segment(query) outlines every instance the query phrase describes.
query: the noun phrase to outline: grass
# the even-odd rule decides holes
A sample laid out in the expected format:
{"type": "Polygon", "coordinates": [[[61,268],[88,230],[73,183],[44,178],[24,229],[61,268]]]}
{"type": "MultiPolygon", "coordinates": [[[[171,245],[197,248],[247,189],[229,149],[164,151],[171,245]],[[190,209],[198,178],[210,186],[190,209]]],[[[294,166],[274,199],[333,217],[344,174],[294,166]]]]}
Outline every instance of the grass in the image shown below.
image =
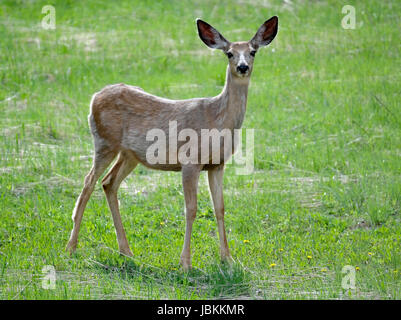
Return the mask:
{"type": "Polygon", "coordinates": [[[396,1],[351,1],[356,10],[357,29],[346,30],[341,27],[343,2],[335,1],[204,1],[200,3],[185,1],[50,1],[56,9],[56,30],[41,29],[41,9],[48,1],[5,1],[0,3],[0,299],[220,299],[401,299],[401,235],[400,212],[401,203],[400,26],[401,4],[396,1]],[[200,17],[215,26],[229,41],[249,40],[261,23],[273,15],[279,15],[280,29],[277,38],[256,57],[244,127],[255,129],[255,167],[252,175],[238,176],[233,165],[227,168],[225,178],[226,223],[230,248],[236,263],[230,267],[219,263],[217,229],[204,174],[200,181],[198,214],[192,237],[193,272],[183,273],[178,264],[184,233],[183,198],[180,175],[138,168],[127,178],[119,192],[123,220],[134,258],[119,257],[111,215],[99,184],[85,211],[77,253],[71,257],[63,251],[72,227],[71,212],[82,187],[84,175],[89,171],[93,146],[87,123],[88,105],[92,94],[107,84],[122,82],[137,85],[154,94],[176,99],[218,95],[224,82],[226,59],[222,53],[207,49],[196,35],[195,17],[200,17]],[[356,290],[347,293],[341,286],[345,265],[356,266],[356,290]],[[42,267],[55,266],[57,280],[54,291],[42,288],[42,267]]]}

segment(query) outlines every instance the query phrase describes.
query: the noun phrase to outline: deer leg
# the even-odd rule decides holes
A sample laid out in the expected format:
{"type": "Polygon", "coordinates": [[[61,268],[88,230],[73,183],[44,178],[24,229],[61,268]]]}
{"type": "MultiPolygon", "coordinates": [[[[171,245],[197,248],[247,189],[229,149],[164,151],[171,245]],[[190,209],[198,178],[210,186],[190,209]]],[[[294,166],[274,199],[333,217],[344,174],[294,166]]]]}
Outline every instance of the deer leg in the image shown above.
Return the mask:
{"type": "Polygon", "coordinates": [[[131,251],[127,240],[125,231],[123,226],[119,209],[119,205],[117,195],[117,191],[121,183],[131,171],[135,168],[138,163],[133,156],[128,153],[122,150],[117,161],[102,181],[102,184],[113,219],[114,224],[120,253],[127,256],[133,256],[131,251]]]}
{"type": "Polygon", "coordinates": [[[182,168],[182,180],[184,193],[186,214],[186,228],[185,233],[184,244],[180,259],[180,263],[185,271],[191,268],[191,260],[190,245],[192,229],[192,226],[196,216],[197,206],[197,194],[198,182],[201,168],[198,166],[187,166],[182,168]]]}
{"type": "Polygon", "coordinates": [[[75,252],[77,244],[80,227],[84,211],[87,203],[95,187],[96,183],[100,176],[111,162],[115,156],[116,152],[109,150],[104,149],[95,152],[92,168],[86,177],[85,177],[83,190],[82,191],[76,202],[74,210],[73,209],[72,219],[74,223],[73,229],[66,247],[66,250],[71,253],[75,252]]]}
{"type": "Polygon", "coordinates": [[[220,253],[222,261],[231,261],[232,259],[228,247],[225,229],[224,220],[224,211],[223,188],[223,181],[224,167],[220,166],[212,170],[208,171],[208,177],[210,192],[214,207],[218,228],[219,237],[220,243],[220,253]]]}

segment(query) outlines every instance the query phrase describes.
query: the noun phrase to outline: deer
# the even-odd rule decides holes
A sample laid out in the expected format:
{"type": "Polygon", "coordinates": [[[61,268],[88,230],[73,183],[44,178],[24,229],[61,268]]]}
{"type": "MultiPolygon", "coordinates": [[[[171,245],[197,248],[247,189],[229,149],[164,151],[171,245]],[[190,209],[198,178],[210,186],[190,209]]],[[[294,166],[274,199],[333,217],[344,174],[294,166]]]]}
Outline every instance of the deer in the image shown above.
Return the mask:
{"type": "MultiPolygon", "coordinates": [[[[197,211],[197,201],[198,183],[201,171],[207,171],[209,188],[218,228],[221,261],[230,263],[233,261],[228,246],[224,221],[223,179],[226,157],[222,157],[218,163],[208,161],[182,163],[176,160],[178,154],[169,154],[167,163],[151,163],[147,160],[146,151],[151,142],[146,139],[146,133],[153,128],[159,128],[168,134],[167,123],[174,120],[179,128],[190,128],[198,133],[203,129],[232,130],[241,128],[246,111],[248,91],[255,55],[259,49],[271,43],[278,31],[278,16],[273,16],[262,24],[250,41],[230,42],[208,23],[200,19],[196,20],[198,34],[200,38],[209,48],[223,51],[228,60],[224,87],[219,95],[213,97],[197,98],[182,100],[171,100],[147,93],[141,88],[121,83],[107,86],[92,96],[88,120],[94,144],[94,154],[92,167],[84,180],[84,186],[77,200],[72,214],[73,226],[66,249],[71,254],[76,251],[80,226],[85,208],[98,180],[112,162],[116,160],[101,182],[113,220],[120,254],[129,257],[133,255],[127,240],[120,213],[117,192],[121,183],[139,163],[151,169],[170,171],[181,171],[185,208],[185,229],[184,242],[179,262],[184,270],[192,269],[190,244],[193,225],[197,211]]],[[[234,152],[235,147],[231,146],[230,153],[234,152]]]]}

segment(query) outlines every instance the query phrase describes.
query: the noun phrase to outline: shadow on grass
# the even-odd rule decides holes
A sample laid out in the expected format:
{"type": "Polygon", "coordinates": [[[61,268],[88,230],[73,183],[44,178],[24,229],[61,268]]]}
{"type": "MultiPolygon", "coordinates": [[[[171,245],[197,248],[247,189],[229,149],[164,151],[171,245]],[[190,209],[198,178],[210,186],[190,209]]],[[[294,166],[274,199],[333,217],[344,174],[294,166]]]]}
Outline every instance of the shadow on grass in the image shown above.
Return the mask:
{"type": "Polygon", "coordinates": [[[232,299],[239,298],[243,299],[250,298],[250,282],[248,278],[247,273],[240,264],[235,262],[231,264],[222,263],[209,265],[204,269],[194,268],[188,272],[184,272],[182,269],[170,268],[162,268],[149,265],[139,264],[132,258],[114,255],[106,257],[98,257],[96,261],[91,259],[92,265],[101,272],[106,274],[111,277],[118,277],[128,282],[132,282],[140,280],[145,286],[151,286],[160,290],[161,298],[186,299],[190,298],[199,299],[232,299]]]}

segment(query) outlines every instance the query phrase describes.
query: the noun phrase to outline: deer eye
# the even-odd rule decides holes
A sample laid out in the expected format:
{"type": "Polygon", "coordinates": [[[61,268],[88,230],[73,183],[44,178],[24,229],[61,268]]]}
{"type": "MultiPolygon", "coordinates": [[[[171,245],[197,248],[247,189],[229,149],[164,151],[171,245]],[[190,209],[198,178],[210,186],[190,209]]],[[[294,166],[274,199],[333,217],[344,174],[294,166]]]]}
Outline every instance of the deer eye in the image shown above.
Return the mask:
{"type": "Polygon", "coordinates": [[[251,56],[255,57],[256,51],[251,51],[250,54],[251,56]]]}
{"type": "Polygon", "coordinates": [[[228,58],[232,58],[233,56],[234,55],[230,52],[227,52],[227,56],[228,58]]]}

